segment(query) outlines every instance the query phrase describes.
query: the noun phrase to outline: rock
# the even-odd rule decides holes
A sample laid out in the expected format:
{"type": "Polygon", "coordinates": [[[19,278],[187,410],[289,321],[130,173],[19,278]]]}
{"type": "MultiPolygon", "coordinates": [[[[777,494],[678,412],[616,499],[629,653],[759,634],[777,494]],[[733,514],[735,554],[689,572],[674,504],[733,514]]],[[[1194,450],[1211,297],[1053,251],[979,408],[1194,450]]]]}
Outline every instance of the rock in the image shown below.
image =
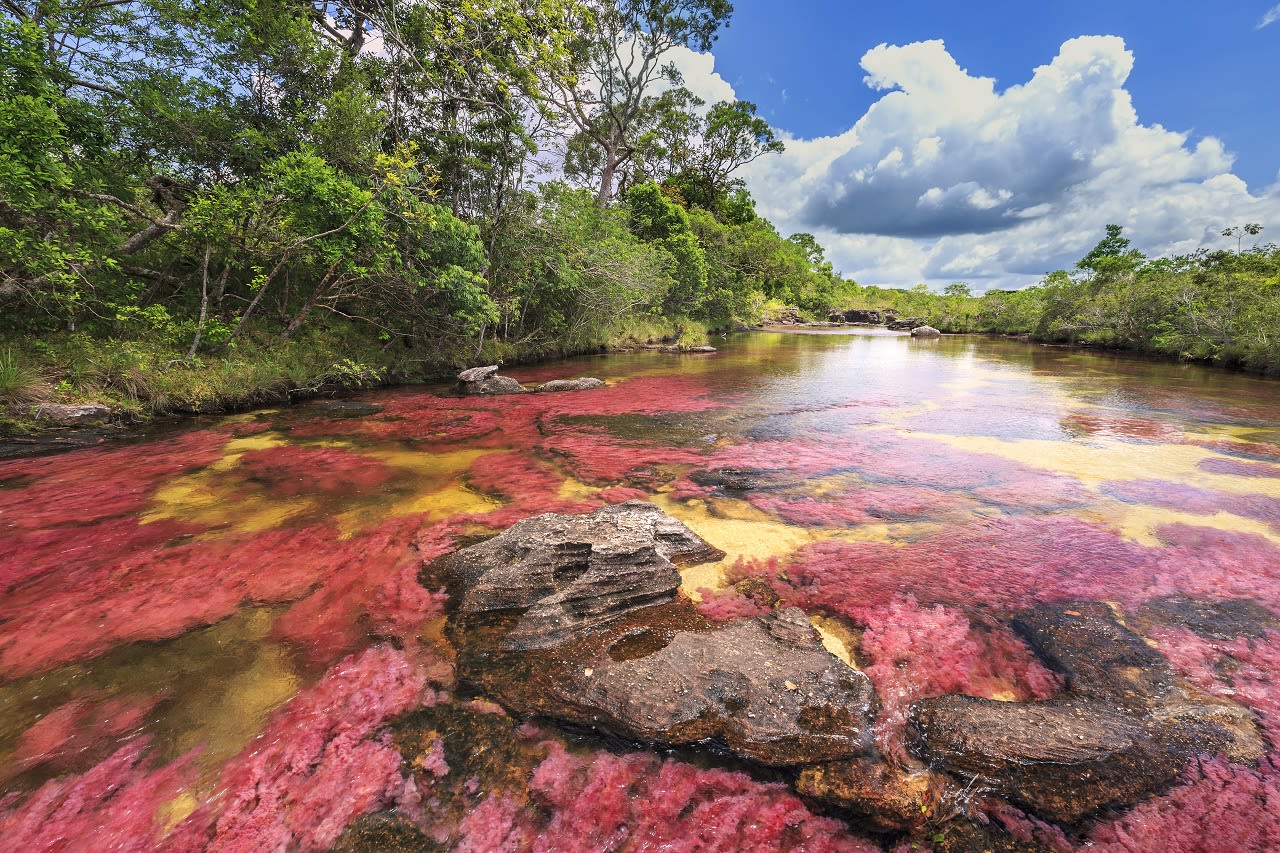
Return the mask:
{"type": "Polygon", "coordinates": [[[927,325],[911,328],[910,332],[913,337],[937,337],[941,336],[941,332],[935,328],[927,325]]]}
{"type": "Polygon", "coordinates": [[[631,501],[579,516],[545,514],[520,521],[500,535],[440,559],[438,567],[460,578],[463,590],[457,612],[462,618],[502,611],[520,611],[519,619],[502,641],[505,649],[546,648],[564,643],[575,636],[597,628],[634,609],[672,600],[682,580],[675,564],[704,562],[724,556],[682,524],[647,502],[631,501]]]}
{"type": "Polygon", "coordinates": [[[1066,677],[1066,691],[1051,701],[1036,703],[1009,703],[951,695],[915,702],[910,711],[911,750],[930,764],[964,779],[977,781],[1027,809],[1052,820],[1075,823],[1100,808],[1131,805],[1172,782],[1195,755],[1221,753],[1242,764],[1258,760],[1267,749],[1250,711],[1225,699],[1210,696],[1176,677],[1165,658],[1119,621],[1108,605],[1097,603],[1058,603],[1037,607],[1019,614],[1013,624],[1043,661],[1066,677]]]}
{"type": "Polygon", "coordinates": [[[660,352],[671,354],[698,354],[713,353],[718,351],[715,347],[708,345],[691,346],[681,345],[658,346],[660,352]]]}
{"type": "Polygon", "coordinates": [[[1169,596],[1149,601],[1136,616],[1137,621],[1144,624],[1155,623],[1169,626],[1186,628],[1206,639],[1226,641],[1242,636],[1254,639],[1262,638],[1268,629],[1280,629],[1280,618],[1258,603],[1248,599],[1235,599],[1211,602],[1200,601],[1179,596],[1169,596]]]}
{"type": "Polygon", "coordinates": [[[465,383],[461,389],[462,393],[470,395],[501,395],[525,393],[528,391],[518,381],[512,378],[503,376],[493,376],[480,382],[465,383]]]}
{"type": "Polygon", "coordinates": [[[844,322],[858,324],[877,325],[881,325],[885,323],[885,317],[880,311],[872,310],[853,309],[845,312],[840,315],[844,322]]]}
{"type": "Polygon", "coordinates": [[[1008,703],[950,694],[913,704],[909,724],[914,747],[923,757],[962,777],[974,779],[1015,803],[1053,821],[1074,823],[1103,807],[1128,805],[1175,781],[1187,762],[1154,740],[1143,725],[1122,714],[1086,703],[1008,703]]]}
{"type": "Polygon", "coordinates": [[[584,637],[549,650],[538,649],[486,658],[484,672],[470,673],[471,648],[459,655],[460,672],[470,681],[473,674],[492,697],[518,715],[536,715],[587,726],[634,741],[670,747],[717,739],[738,755],[772,766],[801,765],[856,756],[869,751],[872,689],[866,675],[843,664],[822,646],[820,637],[801,611],[794,609],[712,625],[702,620],[686,599],[633,612],[595,637],[584,637]]]}
{"type": "Polygon", "coordinates": [[[629,739],[671,747],[716,738],[740,755],[769,765],[786,766],[853,757],[869,750],[872,691],[868,678],[831,655],[804,614],[794,609],[712,625],[678,591],[681,577],[673,564],[703,562],[724,556],[679,522],[648,503],[634,501],[578,516],[548,514],[519,522],[503,534],[438,560],[425,573],[443,572],[453,578],[458,607],[449,620],[461,677],[514,713],[541,716],[595,728],[629,739]]]}
{"type": "Polygon", "coordinates": [[[687,347],[684,351],[688,353],[692,353],[696,354],[703,353],[714,353],[718,351],[716,347],[709,345],[699,345],[695,346],[687,347]]]}
{"type": "Polygon", "coordinates": [[[1094,700],[1138,713],[1146,711],[1170,697],[1175,689],[1175,676],[1165,658],[1136,634],[1120,624],[1107,604],[1091,602],[1072,602],[1039,606],[1021,613],[1013,620],[1013,628],[1049,666],[1066,676],[1068,692],[1075,696],[1094,700]]]}
{"type": "Polygon", "coordinates": [[[743,492],[759,487],[758,472],[752,470],[733,467],[723,467],[715,469],[696,471],[689,475],[691,481],[699,485],[711,487],[727,492],[743,492]]]}
{"type": "Polygon", "coordinates": [[[605,383],[597,378],[581,377],[573,379],[552,380],[537,386],[534,390],[538,392],[551,392],[572,391],[591,390],[604,387],[605,383]]]}
{"type": "Polygon", "coordinates": [[[458,382],[465,383],[480,382],[496,374],[499,368],[498,364],[488,366],[477,367],[464,370],[458,374],[458,382]]]}
{"type": "Polygon", "coordinates": [[[920,318],[912,318],[888,319],[886,325],[888,329],[898,331],[910,331],[915,328],[924,325],[924,321],[920,318]]]}
{"type": "Polygon", "coordinates": [[[626,651],[626,637],[611,645],[606,656],[596,661],[591,674],[576,675],[563,695],[591,714],[593,723],[615,733],[642,741],[680,745],[718,737],[735,753],[769,765],[793,765],[865,753],[870,745],[869,724],[872,690],[867,676],[844,665],[822,647],[821,638],[800,609],[790,608],[766,616],[734,620],[710,632],[676,631],[663,648],[632,659],[626,651]]]}
{"type": "Polygon", "coordinates": [[[891,767],[882,761],[862,758],[850,761],[823,763],[804,768],[797,779],[796,788],[800,794],[852,811],[875,832],[900,832],[922,827],[930,815],[937,812],[944,788],[936,774],[926,771],[910,772],[891,767]]]}
{"type": "Polygon", "coordinates": [[[497,375],[498,365],[492,365],[467,369],[458,374],[458,390],[462,393],[468,395],[500,395],[522,393],[527,391],[518,381],[512,378],[497,375]]]}
{"type": "Polygon", "coordinates": [[[311,403],[308,408],[315,410],[327,418],[338,419],[363,417],[384,412],[383,406],[363,401],[343,400],[326,400],[311,403]]]}
{"type": "Polygon", "coordinates": [[[100,423],[110,419],[112,412],[109,407],[101,404],[81,404],[77,405],[61,404],[42,404],[37,409],[35,414],[37,418],[60,426],[83,426],[100,423]]]}

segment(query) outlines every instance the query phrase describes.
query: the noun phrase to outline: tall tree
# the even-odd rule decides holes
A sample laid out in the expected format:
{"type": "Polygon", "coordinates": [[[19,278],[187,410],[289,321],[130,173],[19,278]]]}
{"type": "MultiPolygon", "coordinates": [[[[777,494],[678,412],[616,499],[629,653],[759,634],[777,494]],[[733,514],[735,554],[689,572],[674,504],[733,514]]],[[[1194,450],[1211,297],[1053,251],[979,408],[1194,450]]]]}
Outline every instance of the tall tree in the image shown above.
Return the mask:
{"type": "Polygon", "coordinates": [[[581,34],[573,46],[580,73],[568,79],[548,79],[548,97],[561,119],[599,148],[599,172],[596,183],[597,204],[606,205],[616,194],[619,171],[639,152],[639,132],[649,129],[645,117],[660,82],[674,89],[682,82],[680,74],[667,57],[672,48],[682,45],[701,52],[709,49],[719,29],[726,24],[734,8],[727,0],[599,0],[579,22],[581,34]]]}

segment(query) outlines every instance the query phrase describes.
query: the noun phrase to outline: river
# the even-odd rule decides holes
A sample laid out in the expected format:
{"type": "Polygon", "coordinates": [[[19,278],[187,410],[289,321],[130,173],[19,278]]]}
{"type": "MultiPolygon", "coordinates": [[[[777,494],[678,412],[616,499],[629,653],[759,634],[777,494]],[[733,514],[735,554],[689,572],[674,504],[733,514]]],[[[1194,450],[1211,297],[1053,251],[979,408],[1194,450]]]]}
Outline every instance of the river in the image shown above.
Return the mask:
{"type": "MultiPolygon", "coordinates": [[[[630,499],[650,500],[727,554],[722,562],[687,569],[683,589],[713,619],[765,612],[776,599],[805,609],[834,653],[869,672],[882,704],[875,743],[898,766],[918,765],[902,734],[909,703],[950,692],[1023,703],[1051,699],[1067,685],[1008,628],[1010,615],[1044,602],[1100,602],[1169,660],[1181,680],[1254,714],[1271,755],[1257,764],[1205,757],[1133,810],[1113,810],[1066,828],[978,803],[1012,837],[1050,849],[1169,850],[1176,839],[1231,836],[1234,849],[1276,849],[1280,716],[1280,385],[1211,369],[982,338],[838,332],[734,334],[711,355],[616,354],[503,371],[525,383],[590,374],[607,381],[601,390],[464,399],[441,388],[404,388],[169,426],[140,441],[0,463],[0,785],[0,849],[88,850],[456,849],[461,850],[888,850],[906,835],[873,833],[850,815],[796,799],[783,776],[695,750],[660,756],[543,721],[517,721],[455,681],[445,629],[449,596],[417,581],[423,563],[541,511],[583,512],[630,499]],[[1192,618],[1204,602],[1246,608],[1253,626],[1239,634],[1205,629],[1192,618]]],[[[949,816],[911,837],[946,848],[949,816]]]]}

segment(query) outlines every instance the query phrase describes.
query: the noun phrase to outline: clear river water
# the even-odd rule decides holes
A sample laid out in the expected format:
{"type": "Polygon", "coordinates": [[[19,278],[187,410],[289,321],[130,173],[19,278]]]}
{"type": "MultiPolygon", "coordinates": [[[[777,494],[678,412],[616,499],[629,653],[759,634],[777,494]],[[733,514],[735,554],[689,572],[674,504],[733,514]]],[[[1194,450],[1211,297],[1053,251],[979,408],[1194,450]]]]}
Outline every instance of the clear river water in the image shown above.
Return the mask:
{"type": "Polygon", "coordinates": [[[0,846],[4,850],[841,850],[947,848],[948,820],[978,821],[1018,850],[1278,850],[1280,837],[1280,384],[1223,371],[975,337],[933,339],[847,332],[734,334],[709,355],[626,353],[502,371],[526,383],[588,374],[607,381],[601,390],[484,398],[452,396],[448,387],[405,388],[171,425],[141,440],[0,463],[0,846]],[[788,779],[704,749],[662,754],[536,720],[517,720],[455,680],[445,627],[449,595],[418,582],[423,563],[538,512],[583,512],[634,498],[654,502],[727,554],[722,562],[687,569],[683,589],[712,620],[765,612],[778,601],[805,610],[834,654],[871,675],[880,705],[874,741],[891,764],[918,768],[902,729],[910,702],[951,692],[1021,703],[1052,699],[1066,682],[1008,627],[1013,613],[1044,602],[1102,602],[1195,689],[1248,709],[1270,753],[1254,763],[1207,755],[1192,762],[1174,786],[1068,827],[974,796],[915,832],[875,832],[851,814],[796,797],[788,779]],[[1248,630],[1206,629],[1196,615],[1224,602],[1250,615],[1248,630]]]}

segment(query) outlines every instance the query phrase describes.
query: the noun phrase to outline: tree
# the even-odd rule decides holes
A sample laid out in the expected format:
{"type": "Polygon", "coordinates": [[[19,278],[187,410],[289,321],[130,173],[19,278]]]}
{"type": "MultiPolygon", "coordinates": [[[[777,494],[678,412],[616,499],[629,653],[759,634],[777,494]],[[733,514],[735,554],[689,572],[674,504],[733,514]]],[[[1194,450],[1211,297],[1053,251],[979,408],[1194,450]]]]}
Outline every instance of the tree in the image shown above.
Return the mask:
{"type": "Polygon", "coordinates": [[[636,155],[641,148],[637,131],[645,127],[646,112],[653,106],[654,90],[660,82],[676,89],[682,81],[676,67],[663,59],[674,46],[686,46],[699,51],[709,50],[719,28],[726,24],[733,8],[729,0],[598,0],[579,21],[581,36],[572,47],[580,70],[574,78],[547,78],[548,98],[561,118],[600,149],[596,196],[598,205],[605,205],[615,196],[618,171],[636,155]]]}
{"type": "Polygon", "coordinates": [[[1076,269],[1086,273],[1091,277],[1095,293],[1099,287],[1110,281],[1132,274],[1145,257],[1140,251],[1129,249],[1130,241],[1122,235],[1122,226],[1114,224],[1105,225],[1106,236],[1076,263],[1076,269]]]}
{"type": "Polygon", "coordinates": [[[706,258],[691,227],[687,211],[667,198],[657,184],[650,182],[634,186],[628,190],[625,198],[629,209],[629,221],[631,232],[644,241],[656,244],[666,251],[673,260],[672,275],[674,283],[664,298],[663,307],[670,316],[695,316],[705,297],[708,280],[708,270],[706,258]]]}
{"type": "Polygon", "coordinates": [[[1240,254],[1242,250],[1242,240],[1245,235],[1251,236],[1257,236],[1263,229],[1262,225],[1255,223],[1249,223],[1242,226],[1235,226],[1224,229],[1220,234],[1224,237],[1236,237],[1237,241],[1237,254],[1240,254]]]}
{"type": "Polygon", "coordinates": [[[944,289],[944,295],[951,297],[968,297],[972,296],[971,290],[968,284],[964,282],[954,282],[947,285],[944,289]]]}

